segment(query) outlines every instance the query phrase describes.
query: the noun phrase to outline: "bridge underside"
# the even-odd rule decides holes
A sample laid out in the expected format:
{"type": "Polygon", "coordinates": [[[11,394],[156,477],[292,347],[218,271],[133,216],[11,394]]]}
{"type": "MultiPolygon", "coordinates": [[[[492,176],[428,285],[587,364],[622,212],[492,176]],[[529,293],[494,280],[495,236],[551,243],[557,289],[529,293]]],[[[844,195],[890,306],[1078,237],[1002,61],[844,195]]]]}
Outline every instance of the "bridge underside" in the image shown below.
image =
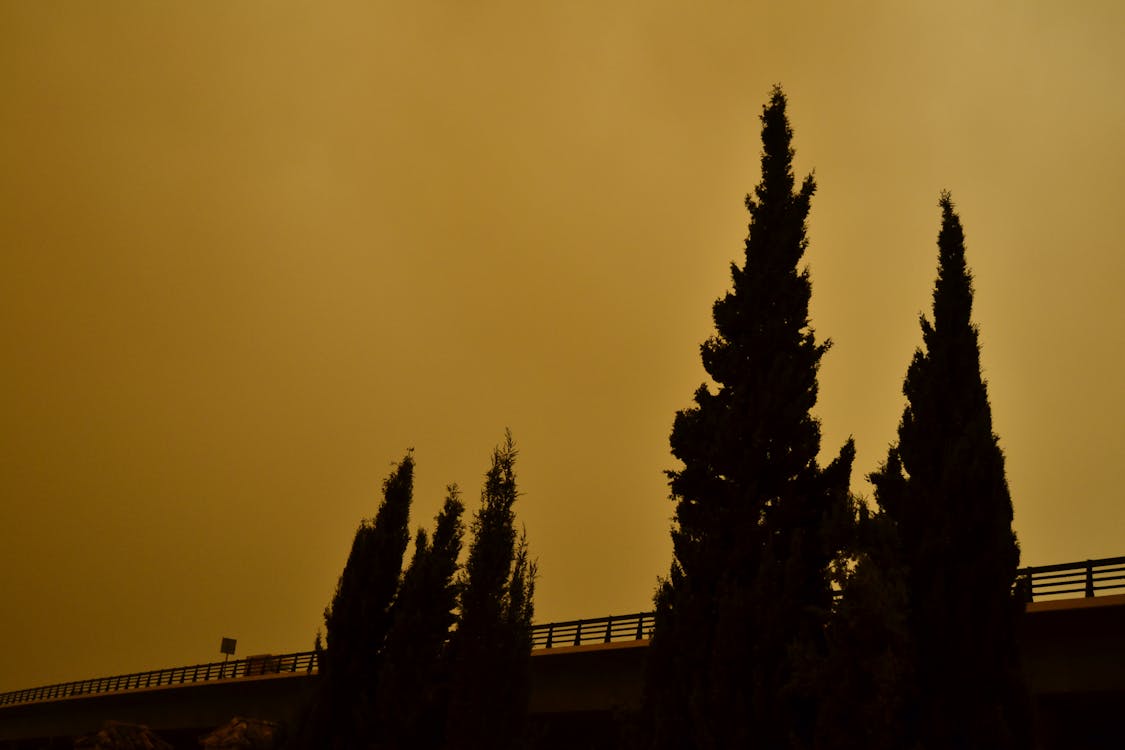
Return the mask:
{"type": "Polygon", "coordinates": [[[1035,731],[1042,748],[1125,748],[1125,728],[1120,719],[1125,703],[1125,594],[1092,598],[1031,603],[1023,622],[1021,642],[1025,674],[1031,691],[1036,723],[1035,731]]]}

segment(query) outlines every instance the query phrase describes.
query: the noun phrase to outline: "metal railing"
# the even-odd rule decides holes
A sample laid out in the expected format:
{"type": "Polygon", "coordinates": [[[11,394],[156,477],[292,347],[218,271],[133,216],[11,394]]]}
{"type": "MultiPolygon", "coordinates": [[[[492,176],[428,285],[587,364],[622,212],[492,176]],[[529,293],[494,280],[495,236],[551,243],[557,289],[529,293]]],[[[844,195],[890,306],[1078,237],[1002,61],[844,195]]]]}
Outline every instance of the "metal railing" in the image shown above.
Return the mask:
{"type": "Polygon", "coordinates": [[[1114,557],[1051,565],[1026,567],[1018,570],[1014,588],[1026,602],[1056,598],[1071,597],[1076,593],[1088,598],[1096,596],[1097,592],[1116,589],[1125,589],[1125,557],[1114,557]]]}
{"type": "Polygon", "coordinates": [[[0,694],[0,706],[97,694],[235,678],[277,673],[312,672],[316,670],[317,655],[315,651],[281,655],[253,656],[238,660],[217,662],[75,681],[8,692],[0,694]]]}
{"type": "Polygon", "coordinates": [[[626,615],[558,622],[534,625],[532,629],[532,649],[549,649],[554,647],[587,645],[597,643],[607,643],[631,640],[639,640],[650,637],[654,626],[654,615],[651,611],[626,615]]]}
{"type": "MultiPolygon", "coordinates": [[[[278,673],[317,672],[317,651],[306,651],[293,654],[253,656],[238,660],[203,664],[69,682],[21,690],[0,693],[0,706],[88,695],[278,673]]],[[[1024,567],[1017,571],[1015,589],[1027,602],[1075,595],[1094,597],[1097,592],[1125,588],[1125,556],[1053,565],[1024,567]]],[[[633,614],[538,624],[532,626],[532,648],[536,650],[573,646],[640,640],[651,637],[654,626],[654,615],[651,611],[633,614]]]]}

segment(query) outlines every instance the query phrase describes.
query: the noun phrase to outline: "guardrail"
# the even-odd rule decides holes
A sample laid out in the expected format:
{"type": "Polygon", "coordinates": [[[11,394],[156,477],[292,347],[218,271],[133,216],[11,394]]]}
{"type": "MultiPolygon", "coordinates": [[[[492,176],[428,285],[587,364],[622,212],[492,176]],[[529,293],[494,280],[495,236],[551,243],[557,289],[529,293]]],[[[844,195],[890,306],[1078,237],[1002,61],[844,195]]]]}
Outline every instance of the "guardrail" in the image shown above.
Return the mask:
{"type": "Polygon", "coordinates": [[[644,612],[635,614],[541,624],[532,627],[532,649],[549,649],[554,647],[586,645],[596,643],[607,643],[631,640],[639,640],[650,637],[654,626],[654,612],[644,612]]]}
{"type": "Polygon", "coordinates": [[[1051,565],[1026,567],[1018,570],[1014,588],[1026,602],[1070,595],[1079,593],[1088,598],[1095,596],[1097,592],[1115,589],[1125,589],[1125,557],[1114,557],[1051,565]]]}
{"type": "Polygon", "coordinates": [[[233,661],[217,662],[75,681],[9,692],[0,694],[0,706],[7,705],[121,691],[286,672],[313,672],[316,668],[317,655],[315,651],[281,655],[253,656],[233,661]]]}

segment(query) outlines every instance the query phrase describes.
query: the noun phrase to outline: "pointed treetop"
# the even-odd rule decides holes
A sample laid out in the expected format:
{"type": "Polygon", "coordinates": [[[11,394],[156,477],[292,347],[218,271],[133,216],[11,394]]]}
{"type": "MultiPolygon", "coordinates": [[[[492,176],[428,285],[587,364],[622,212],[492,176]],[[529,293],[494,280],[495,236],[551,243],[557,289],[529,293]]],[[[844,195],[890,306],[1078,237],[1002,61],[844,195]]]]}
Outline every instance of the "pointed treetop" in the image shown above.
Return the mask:
{"type": "MultiPolygon", "coordinates": [[[[816,184],[813,174],[806,175],[797,190],[793,167],[794,149],[792,145],[793,132],[787,114],[787,99],[779,84],[775,85],[760,117],[762,124],[761,181],[745,199],[745,205],[751,216],[750,231],[746,241],[747,266],[753,265],[779,273],[793,273],[807,248],[806,221],[816,184]]],[[[736,291],[741,287],[741,272],[735,266],[733,273],[736,291]]],[[[787,295],[791,290],[781,290],[780,294],[787,295]]]]}
{"type": "MultiPolygon", "coordinates": [[[[794,181],[792,162],[794,151],[791,145],[793,134],[786,114],[787,100],[780,84],[776,84],[771,91],[770,100],[763,108],[761,117],[763,149],[761,157],[762,180],[755,189],[759,204],[767,201],[775,190],[778,197],[786,197],[792,192],[794,181]]],[[[746,205],[753,211],[749,197],[746,205]]]]}
{"type": "Polygon", "coordinates": [[[942,223],[938,238],[939,252],[939,269],[933,295],[934,327],[938,329],[955,329],[969,326],[972,306],[972,277],[965,260],[964,232],[949,190],[942,190],[939,202],[942,212],[942,223]]]}

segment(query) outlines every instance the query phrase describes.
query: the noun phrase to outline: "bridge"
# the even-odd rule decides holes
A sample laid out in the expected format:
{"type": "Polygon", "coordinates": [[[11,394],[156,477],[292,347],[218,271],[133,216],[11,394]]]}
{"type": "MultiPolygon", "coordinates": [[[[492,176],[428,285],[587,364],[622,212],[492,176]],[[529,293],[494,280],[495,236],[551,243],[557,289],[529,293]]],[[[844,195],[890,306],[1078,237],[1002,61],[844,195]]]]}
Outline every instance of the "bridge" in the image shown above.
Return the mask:
{"type": "MultiPolygon", "coordinates": [[[[216,662],[61,683],[0,694],[0,748],[71,747],[74,737],[96,731],[106,719],[146,724],[177,747],[197,747],[197,737],[238,715],[269,719],[293,726],[315,687],[318,673],[316,651],[281,655],[263,655],[227,662],[216,662]]],[[[1027,603],[1019,637],[1034,708],[1035,733],[1040,748],[1125,747],[1125,732],[1116,716],[1125,699],[1125,592],[1125,556],[1021,569],[1016,586],[1027,603]]],[[[645,657],[653,625],[652,612],[535,625],[533,629],[531,722],[549,737],[544,746],[616,747],[620,714],[640,707],[645,657]]]]}

